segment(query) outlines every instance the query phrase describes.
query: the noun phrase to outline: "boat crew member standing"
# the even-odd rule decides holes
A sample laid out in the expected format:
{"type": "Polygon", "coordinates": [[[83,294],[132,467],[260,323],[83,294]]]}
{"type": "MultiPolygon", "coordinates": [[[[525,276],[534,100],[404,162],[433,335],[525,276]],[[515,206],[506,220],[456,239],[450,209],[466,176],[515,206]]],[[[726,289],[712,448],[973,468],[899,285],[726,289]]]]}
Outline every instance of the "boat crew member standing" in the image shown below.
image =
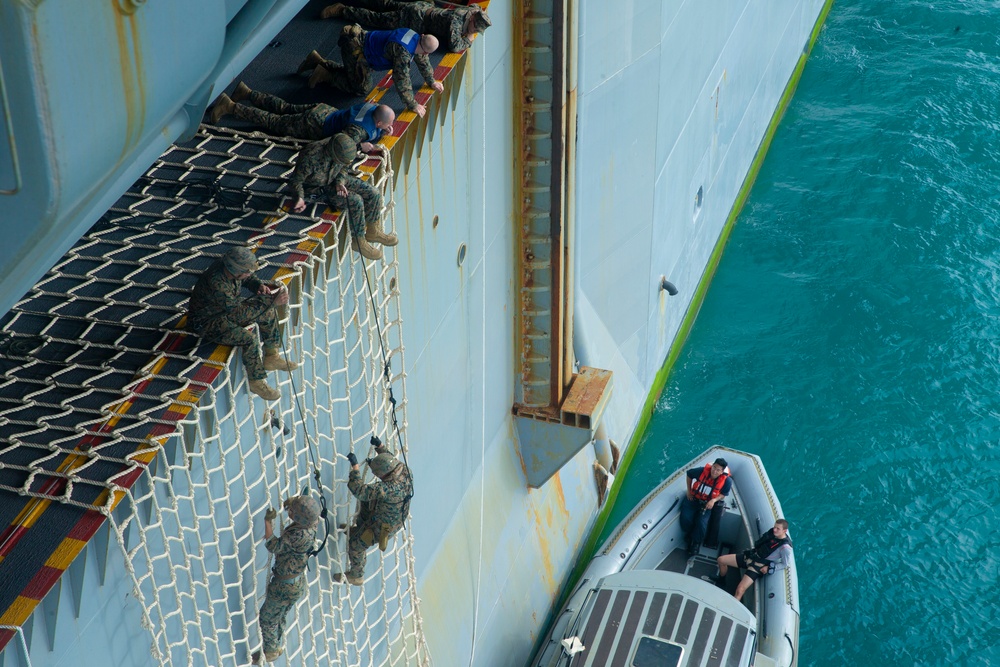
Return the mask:
{"type": "Polygon", "coordinates": [[[434,79],[434,70],[427,55],[438,49],[438,39],[430,34],[421,35],[410,29],[402,28],[390,31],[365,31],[358,25],[344,26],[338,41],[343,59],[343,65],[325,59],[316,51],[311,52],[298,68],[300,73],[312,68],[313,72],[308,82],[311,88],[321,81],[333,87],[361,97],[367,96],[375,86],[374,71],[391,70],[395,86],[407,109],[414,111],[423,118],[426,109],[414,99],[410,75],[410,64],[414,61],[426,84],[439,92],[443,91],[443,84],[434,79]]]}
{"type": "Polygon", "coordinates": [[[717,458],[713,464],[707,464],[702,468],[692,468],[687,471],[686,497],[682,501],[680,512],[680,522],[682,530],[687,537],[688,554],[692,555],[704,539],[710,516],[713,511],[721,513],[724,508],[724,499],[731,490],[732,480],[727,471],[728,465],[724,458],[717,458]]]}
{"type": "Polygon", "coordinates": [[[467,50],[471,45],[472,38],[492,25],[491,21],[483,9],[477,6],[455,6],[440,8],[429,2],[401,2],[397,0],[370,0],[363,9],[356,0],[351,8],[339,3],[327,6],[321,13],[321,18],[342,18],[348,23],[357,23],[374,29],[387,30],[399,28],[408,28],[420,33],[427,33],[435,36],[446,51],[456,53],[467,50]]]}
{"type": "MultiPolygon", "coordinates": [[[[283,505],[292,521],[278,537],[274,535],[272,523],[277,515],[277,511],[270,507],[265,514],[264,523],[265,548],[274,555],[272,575],[267,585],[265,600],[259,611],[259,624],[262,637],[264,657],[270,663],[283,653],[281,643],[285,627],[287,613],[303,595],[306,587],[305,574],[307,562],[313,551],[316,530],[321,511],[318,501],[308,496],[295,496],[286,500],[283,505]]],[[[253,664],[260,664],[260,652],[255,652],[252,657],[253,664]]]]}
{"type": "Polygon", "coordinates": [[[357,143],[344,132],[327,139],[309,144],[299,153],[294,171],[287,184],[293,192],[295,200],[291,205],[291,210],[298,213],[306,208],[304,197],[305,187],[324,189],[326,201],[338,209],[347,211],[352,237],[352,248],[368,259],[377,260],[383,258],[382,250],[372,245],[373,242],[392,247],[398,243],[397,235],[384,233],[381,219],[382,197],[372,185],[348,172],[348,168],[357,154],[357,143]]]}
{"type": "Polygon", "coordinates": [[[328,104],[315,104],[293,105],[276,96],[250,89],[245,83],[240,82],[231,98],[225,94],[220,95],[211,112],[211,120],[216,123],[225,115],[232,114],[241,119],[263,127],[271,134],[310,140],[318,140],[344,132],[356,140],[364,151],[371,151],[374,143],[391,131],[396,113],[386,104],[364,103],[339,110],[328,104]]]}
{"type": "Polygon", "coordinates": [[[242,348],[242,357],[249,380],[249,390],[269,401],[279,399],[280,393],[266,383],[266,371],[281,370],[288,372],[297,368],[298,363],[284,360],[279,353],[281,338],[276,307],[288,304],[288,291],[284,284],[272,281],[261,281],[253,273],[259,266],[254,255],[248,247],[236,247],[229,250],[204,272],[193,289],[190,297],[187,327],[208,341],[242,348]],[[257,323],[264,350],[263,360],[259,351],[257,337],[245,328],[257,323]],[[244,286],[255,295],[249,298],[242,298],[241,293],[244,286]]]}
{"type": "Polygon", "coordinates": [[[720,578],[725,577],[729,567],[735,566],[746,570],[734,594],[736,599],[740,600],[745,592],[760,576],[782,570],[788,566],[792,547],[791,541],[787,534],[788,522],[783,519],[778,519],[772,528],[759,538],[752,549],[745,551],[741,554],[728,554],[717,558],[720,578]]]}
{"type": "MultiPolygon", "coordinates": [[[[413,493],[412,475],[408,467],[379,443],[376,447],[377,456],[370,460],[370,469],[380,479],[363,485],[358,460],[352,451],[347,457],[351,465],[348,484],[349,491],[359,500],[361,507],[354,525],[349,529],[348,542],[348,552],[350,567],[345,579],[352,585],[362,585],[368,549],[376,544],[384,551],[390,537],[402,527],[409,511],[409,503],[413,493]]],[[[346,576],[337,573],[333,578],[340,583],[346,576]]]]}

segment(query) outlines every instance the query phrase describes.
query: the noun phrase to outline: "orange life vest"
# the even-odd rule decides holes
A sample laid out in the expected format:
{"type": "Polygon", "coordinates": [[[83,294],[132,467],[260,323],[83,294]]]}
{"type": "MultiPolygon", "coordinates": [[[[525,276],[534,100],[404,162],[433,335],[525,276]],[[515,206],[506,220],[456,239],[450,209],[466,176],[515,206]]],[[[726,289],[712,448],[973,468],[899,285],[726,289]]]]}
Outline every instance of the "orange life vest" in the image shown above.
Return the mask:
{"type": "Polygon", "coordinates": [[[706,464],[703,470],[697,479],[690,482],[692,494],[696,500],[702,501],[706,501],[713,497],[719,496],[729,475],[727,470],[720,474],[717,478],[713,479],[711,475],[712,464],[706,464]]]}

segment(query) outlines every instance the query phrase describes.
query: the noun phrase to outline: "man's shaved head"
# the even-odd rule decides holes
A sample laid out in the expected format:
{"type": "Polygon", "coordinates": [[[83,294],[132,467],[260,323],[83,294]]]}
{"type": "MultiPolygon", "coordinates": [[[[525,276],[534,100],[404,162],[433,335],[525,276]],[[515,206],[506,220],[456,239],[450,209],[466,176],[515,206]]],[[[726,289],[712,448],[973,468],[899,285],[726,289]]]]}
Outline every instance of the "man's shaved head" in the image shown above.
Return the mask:
{"type": "Polygon", "coordinates": [[[373,117],[377,125],[387,125],[393,123],[395,119],[395,113],[393,109],[387,105],[381,104],[376,107],[373,117]]]}
{"type": "Polygon", "coordinates": [[[433,35],[429,34],[423,34],[420,38],[419,45],[422,52],[426,54],[430,54],[437,50],[440,41],[433,35]]]}

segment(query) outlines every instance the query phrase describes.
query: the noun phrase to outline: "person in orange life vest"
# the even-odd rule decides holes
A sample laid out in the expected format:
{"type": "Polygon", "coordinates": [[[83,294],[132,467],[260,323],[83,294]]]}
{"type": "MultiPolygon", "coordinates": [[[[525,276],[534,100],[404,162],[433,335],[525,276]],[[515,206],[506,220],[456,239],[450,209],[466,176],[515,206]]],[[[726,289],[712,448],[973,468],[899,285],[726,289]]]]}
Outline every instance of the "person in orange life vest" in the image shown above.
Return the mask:
{"type": "Polygon", "coordinates": [[[719,575],[720,579],[724,579],[729,567],[738,567],[746,571],[735,591],[734,596],[739,601],[750,586],[761,576],[785,569],[790,563],[792,544],[788,534],[788,522],[783,519],[777,519],[773,528],[764,533],[756,542],[753,549],[746,550],[740,554],[729,554],[718,557],[719,575]]]}
{"type": "Polygon", "coordinates": [[[692,468],[687,471],[686,497],[682,501],[680,512],[680,525],[687,538],[689,556],[693,555],[704,539],[710,516],[717,506],[720,513],[724,507],[724,499],[731,490],[732,480],[727,471],[728,465],[724,458],[717,458],[713,464],[707,464],[702,468],[692,468]]]}

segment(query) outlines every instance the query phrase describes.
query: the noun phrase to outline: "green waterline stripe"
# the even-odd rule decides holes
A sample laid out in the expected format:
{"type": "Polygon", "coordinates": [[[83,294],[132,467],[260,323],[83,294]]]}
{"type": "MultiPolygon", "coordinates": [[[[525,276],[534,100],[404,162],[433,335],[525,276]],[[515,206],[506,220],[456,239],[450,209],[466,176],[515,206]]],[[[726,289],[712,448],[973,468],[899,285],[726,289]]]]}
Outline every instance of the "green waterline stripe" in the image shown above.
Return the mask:
{"type": "Polygon", "coordinates": [[[604,529],[638,445],[650,422],[653,410],[660,396],[670,372],[684,345],[702,305],[710,283],[716,271],[736,220],[746,200],[759,172],[774,135],[796,89],[809,56],[835,0],[826,0],[815,24],[806,48],[800,56],[749,169],[680,327],[664,363],[658,371],[642,409],[639,420],[623,456],[613,484],[583,548],[578,556],[577,563],[560,597],[559,603],[549,618],[554,618],[563,605],[596,551],[597,541],[604,529]]]}

